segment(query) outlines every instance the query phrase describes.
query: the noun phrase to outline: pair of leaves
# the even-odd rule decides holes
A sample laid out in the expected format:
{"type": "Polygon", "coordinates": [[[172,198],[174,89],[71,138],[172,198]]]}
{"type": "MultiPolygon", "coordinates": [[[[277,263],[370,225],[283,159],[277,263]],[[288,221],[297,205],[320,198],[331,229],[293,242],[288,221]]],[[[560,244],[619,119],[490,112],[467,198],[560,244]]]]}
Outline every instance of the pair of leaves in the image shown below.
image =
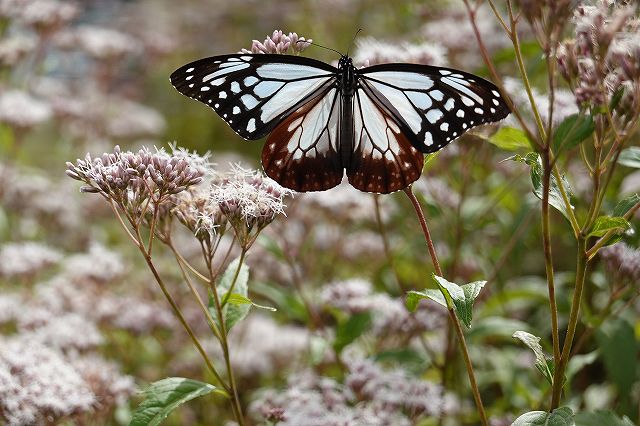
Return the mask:
{"type": "Polygon", "coordinates": [[[406,300],[406,306],[411,311],[415,311],[420,300],[425,299],[431,300],[449,309],[454,309],[459,319],[469,328],[471,327],[473,303],[486,283],[486,281],[478,281],[462,285],[463,286],[450,282],[445,279],[434,274],[433,278],[439,289],[440,290],[430,289],[422,291],[409,291],[406,300]]]}
{"type": "Polygon", "coordinates": [[[131,420],[128,426],[155,426],[160,424],[175,409],[186,402],[199,397],[215,392],[227,396],[226,392],[223,391],[210,384],[194,380],[177,377],[168,378],[152,383],[142,391],[144,399],[134,412],[131,420]]]}
{"type": "MultiPolygon", "coordinates": [[[[247,316],[252,306],[266,310],[275,311],[275,308],[260,305],[253,302],[248,296],[248,289],[249,269],[246,264],[239,265],[240,259],[238,258],[229,264],[222,276],[217,286],[218,294],[221,295],[221,303],[226,299],[226,303],[222,309],[227,333],[235,325],[247,316]],[[233,287],[233,292],[229,294],[231,287],[233,287]]],[[[210,290],[209,295],[208,308],[211,316],[220,329],[219,319],[216,310],[214,296],[210,290]]]]}

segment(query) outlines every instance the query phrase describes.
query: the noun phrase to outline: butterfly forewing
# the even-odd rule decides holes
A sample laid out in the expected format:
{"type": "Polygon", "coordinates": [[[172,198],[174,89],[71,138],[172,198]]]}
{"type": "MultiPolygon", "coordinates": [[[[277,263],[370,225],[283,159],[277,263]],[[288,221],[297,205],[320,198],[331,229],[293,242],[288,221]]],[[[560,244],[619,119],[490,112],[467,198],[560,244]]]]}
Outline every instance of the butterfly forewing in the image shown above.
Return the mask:
{"type": "Polygon", "coordinates": [[[393,192],[404,188],[419,178],[423,165],[423,154],[413,147],[407,136],[387,110],[361,91],[357,91],[354,98],[353,116],[354,126],[354,138],[353,153],[350,163],[347,167],[347,174],[350,184],[360,190],[368,192],[385,193],[393,192]]]}
{"type": "Polygon", "coordinates": [[[509,109],[495,86],[491,83],[477,76],[457,70],[421,65],[399,63],[377,65],[359,70],[356,75],[359,81],[358,93],[368,97],[391,115],[414,146],[422,152],[428,153],[437,151],[473,127],[483,124],[501,120],[509,114],[509,109]]]}
{"type": "Polygon", "coordinates": [[[339,184],[343,176],[344,167],[341,163],[339,134],[341,115],[341,102],[340,93],[337,88],[332,88],[326,93],[321,94],[302,105],[277,126],[268,138],[262,152],[262,164],[267,175],[281,184],[297,191],[316,191],[329,189],[339,184]]]}
{"type": "Polygon", "coordinates": [[[334,85],[338,71],[335,67],[319,61],[295,56],[266,54],[262,55],[238,54],[211,57],[199,60],[181,67],[170,76],[171,82],[178,91],[209,106],[225,120],[233,130],[245,139],[258,139],[267,135],[283,120],[308,101],[326,92],[334,85]]]}

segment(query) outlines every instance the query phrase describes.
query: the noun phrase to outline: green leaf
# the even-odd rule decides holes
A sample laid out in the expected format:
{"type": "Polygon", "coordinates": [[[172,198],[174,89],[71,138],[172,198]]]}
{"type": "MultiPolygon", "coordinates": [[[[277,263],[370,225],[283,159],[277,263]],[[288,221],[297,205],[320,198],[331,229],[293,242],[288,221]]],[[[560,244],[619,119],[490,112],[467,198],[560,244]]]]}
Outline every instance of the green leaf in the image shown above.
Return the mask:
{"type": "Polygon", "coordinates": [[[640,201],[640,197],[638,194],[634,194],[622,200],[616,205],[614,209],[613,216],[620,217],[624,216],[630,209],[640,201]]]}
{"type": "Polygon", "coordinates": [[[273,307],[261,305],[254,302],[247,297],[237,293],[233,293],[228,297],[227,302],[236,305],[243,305],[247,304],[253,306],[257,308],[268,310],[274,312],[278,310],[273,307]]]}
{"type": "Polygon", "coordinates": [[[168,378],[152,383],[142,391],[144,398],[142,402],[134,412],[129,426],[153,426],[158,425],[177,407],[190,400],[215,392],[226,394],[225,392],[210,384],[189,379],[176,377],[168,378]]]}
{"type": "Polygon", "coordinates": [[[608,231],[613,231],[617,234],[621,234],[632,228],[628,221],[621,217],[600,216],[596,220],[591,231],[588,235],[588,237],[601,237],[605,235],[608,231]]]}
{"type": "Polygon", "coordinates": [[[534,352],[535,358],[535,366],[542,374],[551,385],[553,382],[553,362],[546,358],[540,342],[541,338],[524,331],[516,331],[512,337],[519,340],[527,346],[534,352]]]}
{"type": "Polygon", "coordinates": [[[600,348],[602,359],[609,377],[616,386],[619,394],[622,399],[628,397],[636,377],[638,346],[635,337],[633,325],[621,318],[612,318],[604,323],[598,330],[596,334],[596,339],[600,348]]]}
{"type": "Polygon", "coordinates": [[[423,168],[430,164],[433,160],[434,161],[440,152],[441,151],[437,151],[435,152],[426,154],[424,158],[423,164],[423,168]]]}
{"type": "Polygon", "coordinates": [[[573,114],[564,119],[557,128],[553,136],[552,147],[557,156],[562,150],[568,150],[576,146],[591,136],[595,129],[595,124],[591,115],[579,114],[573,114]]]}
{"type": "Polygon", "coordinates": [[[363,312],[352,315],[345,321],[339,323],[336,330],[336,334],[333,346],[336,352],[341,352],[343,348],[352,342],[370,328],[372,320],[371,314],[368,312],[363,312]]]}
{"type": "Polygon", "coordinates": [[[532,411],[519,416],[512,424],[512,426],[575,426],[573,411],[568,407],[561,407],[556,409],[551,413],[544,411],[532,411]]]}
{"type": "Polygon", "coordinates": [[[431,289],[427,289],[422,291],[408,291],[406,298],[406,306],[408,310],[412,312],[416,310],[417,307],[420,300],[424,299],[428,299],[434,301],[444,307],[448,307],[444,296],[440,290],[431,289]]]}
{"type": "Polygon", "coordinates": [[[610,411],[596,411],[592,412],[583,412],[575,414],[575,426],[634,426],[633,422],[627,417],[620,418],[614,413],[610,411]]]}
{"type": "Polygon", "coordinates": [[[523,130],[511,127],[502,127],[494,134],[488,138],[488,141],[502,150],[511,151],[516,151],[531,149],[531,144],[523,130]]]}
{"type": "Polygon", "coordinates": [[[640,147],[630,147],[623,150],[620,154],[618,159],[618,163],[625,166],[635,168],[640,168],[640,147]]]}
{"type": "MultiPolygon", "coordinates": [[[[527,163],[531,168],[530,173],[534,191],[534,194],[540,199],[542,199],[543,188],[542,181],[543,170],[541,161],[538,154],[534,153],[529,153],[524,157],[518,155],[508,158],[512,160],[527,163]]],[[[568,220],[569,214],[560,191],[557,179],[552,175],[550,180],[549,195],[549,204],[563,214],[568,220]]],[[[572,193],[568,181],[562,175],[562,184],[566,191],[567,196],[570,200],[572,193]]],[[[573,209],[572,204],[569,208],[573,209]]]]}
{"type": "Polygon", "coordinates": [[[486,283],[486,281],[477,281],[460,286],[434,274],[433,277],[443,294],[449,308],[453,307],[459,319],[469,328],[471,328],[472,312],[473,303],[486,283]]]}
{"type": "MultiPolygon", "coordinates": [[[[248,287],[249,269],[246,264],[242,264],[238,270],[240,258],[238,258],[231,262],[223,274],[217,286],[218,294],[221,295],[221,302],[223,301],[232,285],[237,272],[236,284],[233,287],[233,292],[222,309],[227,333],[236,324],[247,316],[250,310],[252,304],[240,303],[230,303],[229,299],[233,296],[236,301],[243,297],[248,299],[248,287]]],[[[213,319],[218,323],[218,316],[216,311],[215,302],[212,292],[210,290],[209,295],[209,302],[208,307],[213,319]]]]}

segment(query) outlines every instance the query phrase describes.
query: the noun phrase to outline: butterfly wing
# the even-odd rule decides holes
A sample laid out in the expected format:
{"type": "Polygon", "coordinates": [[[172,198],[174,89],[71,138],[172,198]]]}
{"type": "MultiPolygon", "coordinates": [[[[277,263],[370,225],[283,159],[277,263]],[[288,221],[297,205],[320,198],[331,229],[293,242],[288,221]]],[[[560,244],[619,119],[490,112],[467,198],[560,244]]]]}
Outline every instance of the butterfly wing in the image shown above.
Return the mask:
{"type": "Polygon", "coordinates": [[[336,86],[325,93],[321,93],[300,106],[277,125],[266,141],[262,154],[262,163],[266,174],[284,186],[299,192],[325,190],[333,187],[340,183],[345,170],[340,156],[340,127],[342,120],[342,109],[341,94],[336,86]]]}
{"type": "Polygon", "coordinates": [[[477,76],[459,70],[422,65],[397,63],[377,65],[358,70],[356,74],[359,84],[358,93],[360,97],[367,96],[380,108],[395,120],[402,132],[415,148],[424,153],[435,152],[470,129],[479,125],[498,121],[506,117],[510,111],[494,84],[477,76]]]}
{"type": "Polygon", "coordinates": [[[176,70],[170,77],[172,85],[180,92],[209,106],[228,123],[231,128],[243,138],[254,140],[264,137],[293,112],[309,101],[328,91],[335,84],[338,71],[335,67],[320,61],[296,56],[269,54],[235,54],[205,58],[188,64],[176,70]]]}
{"type": "Polygon", "coordinates": [[[347,174],[350,184],[361,191],[381,193],[390,193],[404,188],[419,178],[423,167],[423,155],[411,143],[406,132],[401,129],[396,120],[386,109],[376,102],[361,90],[357,90],[354,96],[353,111],[354,138],[353,149],[353,154],[347,168],[347,174]]]}

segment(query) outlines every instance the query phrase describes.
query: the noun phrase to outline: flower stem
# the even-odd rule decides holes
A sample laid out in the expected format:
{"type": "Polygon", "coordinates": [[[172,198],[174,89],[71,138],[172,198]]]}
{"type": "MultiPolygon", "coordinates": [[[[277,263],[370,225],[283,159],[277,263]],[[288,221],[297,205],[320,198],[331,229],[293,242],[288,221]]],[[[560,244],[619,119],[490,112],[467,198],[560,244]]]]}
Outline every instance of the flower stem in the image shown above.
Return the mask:
{"type": "Polygon", "coordinates": [[[578,249],[575,287],[571,307],[569,322],[559,363],[555,366],[554,373],[552,391],[552,398],[550,410],[556,409],[559,405],[563,387],[565,370],[571,353],[571,349],[577,326],[580,307],[585,280],[587,264],[586,241],[586,237],[581,235],[578,241],[578,249]]]}
{"type": "MultiPolygon", "coordinates": [[[[228,332],[223,311],[224,303],[221,303],[217,287],[214,281],[214,273],[211,261],[211,257],[205,256],[207,260],[207,266],[210,277],[211,286],[210,287],[212,291],[214,300],[214,304],[218,318],[220,327],[220,341],[223,352],[224,359],[232,395],[232,407],[237,420],[240,426],[244,426],[244,419],[241,406],[236,382],[231,363],[229,346],[228,341],[228,332]]],[[[246,252],[243,250],[241,253],[238,267],[235,274],[233,281],[227,294],[227,299],[230,294],[237,280],[246,252]]]]}
{"type": "Polygon", "coordinates": [[[543,159],[543,185],[541,213],[542,217],[543,244],[548,290],[551,318],[553,355],[554,361],[554,365],[560,364],[560,350],[558,320],[558,312],[556,302],[553,261],[551,243],[549,204],[549,198],[551,179],[551,168],[548,145],[543,152],[542,161],[543,159]]]}
{"type": "MultiPolygon", "coordinates": [[[[448,312],[453,324],[459,341],[466,367],[473,395],[481,421],[482,425],[488,426],[488,422],[477,383],[465,339],[463,331],[458,318],[453,308],[449,308],[448,312]]],[[[405,194],[409,197],[421,225],[427,246],[437,275],[442,276],[442,271],[428,227],[423,211],[417,199],[413,193],[411,186],[404,189],[405,194]]]]}

